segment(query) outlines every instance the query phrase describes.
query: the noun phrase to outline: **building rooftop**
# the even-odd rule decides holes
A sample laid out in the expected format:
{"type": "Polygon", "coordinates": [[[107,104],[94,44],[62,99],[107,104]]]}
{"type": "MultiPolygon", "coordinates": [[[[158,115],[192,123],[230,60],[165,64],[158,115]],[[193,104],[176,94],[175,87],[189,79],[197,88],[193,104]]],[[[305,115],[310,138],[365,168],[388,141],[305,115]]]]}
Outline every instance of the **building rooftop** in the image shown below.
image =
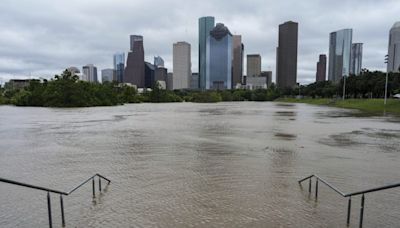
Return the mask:
{"type": "Polygon", "coordinates": [[[392,29],[396,28],[400,28],[400,21],[399,21],[395,23],[394,24],[393,26],[392,29]]]}
{"type": "Polygon", "coordinates": [[[227,34],[232,35],[227,27],[222,23],[217,23],[215,27],[210,31],[210,35],[216,39],[219,40],[226,36],[227,34]]]}

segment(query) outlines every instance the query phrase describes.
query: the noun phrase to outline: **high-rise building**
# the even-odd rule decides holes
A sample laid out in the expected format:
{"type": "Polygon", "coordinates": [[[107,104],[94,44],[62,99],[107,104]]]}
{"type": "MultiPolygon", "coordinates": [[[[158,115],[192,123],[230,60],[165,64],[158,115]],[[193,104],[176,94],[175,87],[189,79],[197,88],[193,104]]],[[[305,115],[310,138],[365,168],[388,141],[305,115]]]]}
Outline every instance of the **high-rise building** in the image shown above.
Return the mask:
{"type": "Polygon", "coordinates": [[[83,66],[83,70],[82,70],[84,81],[93,82],[98,82],[97,73],[97,68],[92,64],[88,64],[85,66],[83,66]]]}
{"type": "Polygon", "coordinates": [[[392,27],[390,31],[389,37],[388,58],[387,72],[400,72],[400,21],[395,23],[392,27]]]}
{"type": "Polygon", "coordinates": [[[186,89],[190,87],[191,69],[191,46],[189,43],[185,42],[178,42],[173,44],[173,89],[186,89]]]}
{"type": "Polygon", "coordinates": [[[153,88],[155,80],[155,71],[156,67],[152,64],[148,62],[145,62],[145,88],[153,88]]]}
{"type": "Polygon", "coordinates": [[[156,67],[155,69],[154,78],[155,82],[164,82],[166,86],[167,82],[167,79],[168,75],[167,68],[161,67],[156,67]]]}
{"type": "Polygon", "coordinates": [[[207,63],[206,59],[207,55],[207,41],[210,34],[210,31],[214,28],[215,24],[215,20],[214,17],[207,16],[209,17],[203,17],[199,18],[199,85],[200,89],[205,90],[206,88],[206,77],[207,63]]]}
{"type": "Polygon", "coordinates": [[[330,33],[329,50],[329,60],[328,81],[339,82],[343,76],[349,76],[350,72],[351,53],[352,39],[352,29],[343,29],[338,31],[330,33]]]}
{"type": "Polygon", "coordinates": [[[247,77],[257,77],[261,75],[261,56],[258,54],[249,54],[251,55],[247,55],[247,77]]]}
{"type": "Polygon", "coordinates": [[[362,68],[362,63],[363,47],[363,43],[354,43],[352,44],[351,53],[350,72],[350,74],[359,75],[360,75],[362,68]]]}
{"type": "Polygon", "coordinates": [[[173,90],[173,73],[171,72],[167,74],[167,81],[166,86],[167,90],[173,90]]]}
{"type": "Polygon", "coordinates": [[[164,67],[164,60],[159,56],[155,56],[154,59],[154,66],[157,67],[164,67]]]}
{"type": "Polygon", "coordinates": [[[298,23],[296,22],[289,21],[279,25],[279,35],[277,51],[276,78],[277,86],[282,88],[295,86],[297,83],[297,63],[298,41],[298,23]]]}
{"type": "Polygon", "coordinates": [[[199,89],[199,74],[197,73],[192,73],[190,84],[190,89],[196,90],[199,89]]]}
{"type": "Polygon", "coordinates": [[[269,86],[267,87],[271,86],[272,82],[272,71],[262,71],[260,75],[262,76],[260,77],[266,77],[267,86],[269,86]]]}
{"type": "Polygon", "coordinates": [[[113,81],[114,73],[114,69],[103,69],[102,71],[101,69],[102,83],[103,83],[107,81],[107,82],[111,82],[113,81]]]}
{"type": "Polygon", "coordinates": [[[144,57],[143,36],[131,35],[130,37],[130,41],[131,49],[128,55],[126,67],[124,73],[124,82],[126,83],[130,83],[137,86],[137,88],[144,88],[145,86],[145,70],[144,57]]]}
{"type": "Polygon", "coordinates": [[[322,54],[320,55],[319,56],[319,62],[318,60],[317,64],[316,81],[318,82],[322,81],[326,81],[326,66],[327,60],[326,55],[322,54]]]}
{"type": "Polygon", "coordinates": [[[223,23],[218,23],[211,31],[207,41],[206,76],[206,89],[217,89],[215,90],[232,89],[232,35],[229,30],[223,23]]]}
{"type": "Polygon", "coordinates": [[[113,80],[118,82],[121,83],[123,82],[125,66],[125,53],[115,53],[113,57],[114,68],[115,78],[113,78],[113,80]]]}
{"type": "Polygon", "coordinates": [[[241,35],[234,35],[232,36],[233,50],[232,71],[232,89],[233,87],[234,89],[237,84],[242,84],[243,80],[243,61],[244,45],[242,44],[242,40],[241,35]]]}

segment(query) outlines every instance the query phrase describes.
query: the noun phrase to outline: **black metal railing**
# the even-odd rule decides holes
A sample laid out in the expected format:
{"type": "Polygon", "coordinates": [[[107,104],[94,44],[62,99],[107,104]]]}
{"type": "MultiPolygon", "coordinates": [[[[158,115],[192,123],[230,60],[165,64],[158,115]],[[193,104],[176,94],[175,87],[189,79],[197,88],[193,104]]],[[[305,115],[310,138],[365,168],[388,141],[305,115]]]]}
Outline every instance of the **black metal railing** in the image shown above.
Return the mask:
{"type": "Polygon", "coordinates": [[[33,185],[15,181],[2,178],[0,178],[0,182],[6,183],[38,190],[47,192],[47,201],[48,213],[49,227],[52,228],[52,219],[51,202],[50,193],[59,194],[60,198],[61,218],[62,226],[64,227],[66,223],[65,224],[64,206],[63,199],[63,195],[67,196],[71,194],[84,185],[90,181],[92,181],[92,188],[93,200],[96,196],[95,189],[95,177],[98,177],[98,182],[99,192],[103,191],[102,190],[101,179],[103,179],[106,181],[108,186],[111,182],[111,181],[105,177],[99,174],[95,174],[68,192],[61,191],[33,185]]]}
{"type": "Polygon", "coordinates": [[[318,183],[321,182],[340,195],[345,198],[348,198],[347,214],[347,218],[346,223],[348,227],[350,225],[351,205],[351,201],[353,196],[362,195],[361,200],[360,212],[359,223],[359,227],[362,228],[363,224],[364,212],[365,198],[365,194],[389,189],[394,188],[400,187],[400,183],[392,184],[360,191],[355,192],[351,193],[344,193],[322,178],[314,174],[313,174],[298,181],[300,186],[303,181],[309,180],[309,186],[308,190],[311,195],[312,187],[312,178],[315,178],[315,199],[319,198],[318,197],[318,183]]]}

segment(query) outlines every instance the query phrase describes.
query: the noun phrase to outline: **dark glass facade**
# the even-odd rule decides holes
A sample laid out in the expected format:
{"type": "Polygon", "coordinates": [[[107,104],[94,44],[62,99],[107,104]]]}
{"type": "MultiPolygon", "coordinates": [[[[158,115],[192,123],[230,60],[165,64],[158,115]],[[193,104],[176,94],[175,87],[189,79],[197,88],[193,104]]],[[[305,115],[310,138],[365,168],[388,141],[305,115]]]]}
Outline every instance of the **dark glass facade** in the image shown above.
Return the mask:
{"type": "Polygon", "coordinates": [[[137,88],[144,88],[145,86],[145,71],[144,56],[143,37],[134,35],[132,36],[131,37],[131,50],[128,54],[127,63],[124,73],[124,82],[126,83],[130,83],[137,86],[137,88]]]}
{"type": "Polygon", "coordinates": [[[321,54],[319,57],[319,62],[318,60],[317,64],[316,81],[318,82],[322,81],[326,81],[326,68],[327,60],[326,55],[321,54]]]}
{"type": "Polygon", "coordinates": [[[290,21],[283,24],[279,25],[279,38],[277,50],[277,57],[276,78],[277,86],[281,88],[294,87],[297,83],[297,64],[298,42],[298,23],[290,21]]]}
{"type": "Polygon", "coordinates": [[[199,18],[199,85],[200,89],[205,90],[206,88],[206,78],[207,62],[206,58],[207,54],[207,40],[209,36],[210,32],[214,27],[215,23],[215,21],[214,17],[205,17],[199,18]]]}
{"type": "Polygon", "coordinates": [[[350,60],[351,56],[352,36],[352,29],[345,29],[330,33],[329,50],[329,60],[328,81],[339,82],[343,76],[348,76],[350,73],[350,60]]]}

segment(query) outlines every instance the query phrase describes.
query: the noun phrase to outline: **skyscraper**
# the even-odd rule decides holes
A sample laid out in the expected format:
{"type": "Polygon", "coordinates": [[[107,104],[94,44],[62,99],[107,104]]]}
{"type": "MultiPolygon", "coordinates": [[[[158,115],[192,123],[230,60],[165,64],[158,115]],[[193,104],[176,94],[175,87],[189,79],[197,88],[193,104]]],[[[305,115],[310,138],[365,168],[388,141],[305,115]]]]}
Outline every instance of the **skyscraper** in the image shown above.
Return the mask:
{"type": "Polygon", "coordinates": [[[153,88],[155,81],[155,71],[156,67],[152,64],[148,62],[145,62],[145,88],[153,88]]]}
{"type": "Polygon", "coordinates": [[[178,42],[173,44],[173,89],[186,89],[190,87],[191,69],[191,46],[189,43],[185,42],[178,42]]]}
{"type": "Polygon", "coordinates": [[[298,23],[289,21],[279,25],[279,35],[277,51],[276,78],[277,86],[282,88],[295,86],[297,82],[297,63],[298,41],[298,23]]]}
{"type": "Polygon", "coordinates": [[[203,17],[199,18],[199,85],[200,89],[205,90],[206,88],[206,76],[207,64],[206,60],[207,52],[207,41],[210,34],[210,31],[214,28],[215,22],[215,21],[214,17],[207,16],[209,17],[203,17]]]}
{"type": "Polygon", "coordinates": [[[125,53],[115,53],[113,57],[114,68],[115,78],[112,79],[116,81],[120,83],[122,83],[123,82],[125,65],[125,53]]]}
{"type": "Polygon", "coordinates": [[[242,44],[242,40],[240,35],[233,35],[232,39],[233,47],[232,46],[233,50],[232,71],[232,88],[233,88],[238,84],[242,84],[243,70],[243,61],[244,45],[242,44]]]}
{"type": "Polygon", "coordinates": [[[258,54],[249,54],[251,55],[247,55],[247,77],[257,77],[261,75],[261,56],[258,54]]]}
{"type": "Polygon", "coordinates": [[[326,64],[327,62],[326,55],[323,54],[319,55],[319,61],[317,63],[316,81],[316,82],[325,81],[326,81],[326,64]]]}
{"type": "Polygon", "coordinates": [[[400,72],[400,21],[395,23],[392,27],[390,31],[389,37],[388,58],[387,72],[400,72]]]}
{"type": "Polygon", "coordinates": [[[113,81],[114,73],[114,69],[103,69],[102,71],[101,69],[102,83],[107,82],[111,82],[113,81]]]}
{"type": "Polygon", "coordinates": [[[129,53],[128,52],[127,64],[124,73],[124,82],[126,83],[130,83],[137,86],[137,88],[144,88],[145,84],[145,70],[144,57],[143,38],[142,36],[132,35],[130,37],[130,41],[131,49],[129,53]]]}
{"type": "Polygon", "coordinates": [[[85,66],[83,66],[83,70],[82,71],[84,79],[83,79],[84,81],[93,82],[98,82],[97,73],[97,68],[92,64],[88,64],[85,66]]]}
{"type": "Polygon", "coordinates": [[[206,89],[218,89],[216,90],[231,89],[232,87],[232,35],[229,30],[225,25],[221,23],[217,23],[210,33],[210,35],[207,40],[206,77],[206,89]]]}
{"type": "Polygon", "coordinates": [[[272,83],[272,71],[262,71],[260,75],[262,77],[266,77],[267,86],[270,87],[272,83]]]}
{"type": "Polygon", "coordinates": [[[157,67],[164,67],[164,60],[159,56],[155,56],[154,59],[154,66],[157,67]]]}
{"type": "Polygon", "coordinates": [[[352,37],[352,29],[344,29],[334,32],[330,33],[329,50],[329,64],[328,77],[329,81],[339,82],[343,76],[348,76],[350,72],[351,53],[352,37]]]}
{"type": "Polygon", "coordinates": [[[190,89],[196,90],[199,89],[199,74],[197,73],[192,73],[190,84],[190,89]]]}
{"type": "Polygon", "coordinates": [[[363,43],[354,43],[352,44],[351,53],[350,72],[350,74],[359,75],[361,75],[360,74],[362,67],[362,61],[363,47],[363,43]]]}

